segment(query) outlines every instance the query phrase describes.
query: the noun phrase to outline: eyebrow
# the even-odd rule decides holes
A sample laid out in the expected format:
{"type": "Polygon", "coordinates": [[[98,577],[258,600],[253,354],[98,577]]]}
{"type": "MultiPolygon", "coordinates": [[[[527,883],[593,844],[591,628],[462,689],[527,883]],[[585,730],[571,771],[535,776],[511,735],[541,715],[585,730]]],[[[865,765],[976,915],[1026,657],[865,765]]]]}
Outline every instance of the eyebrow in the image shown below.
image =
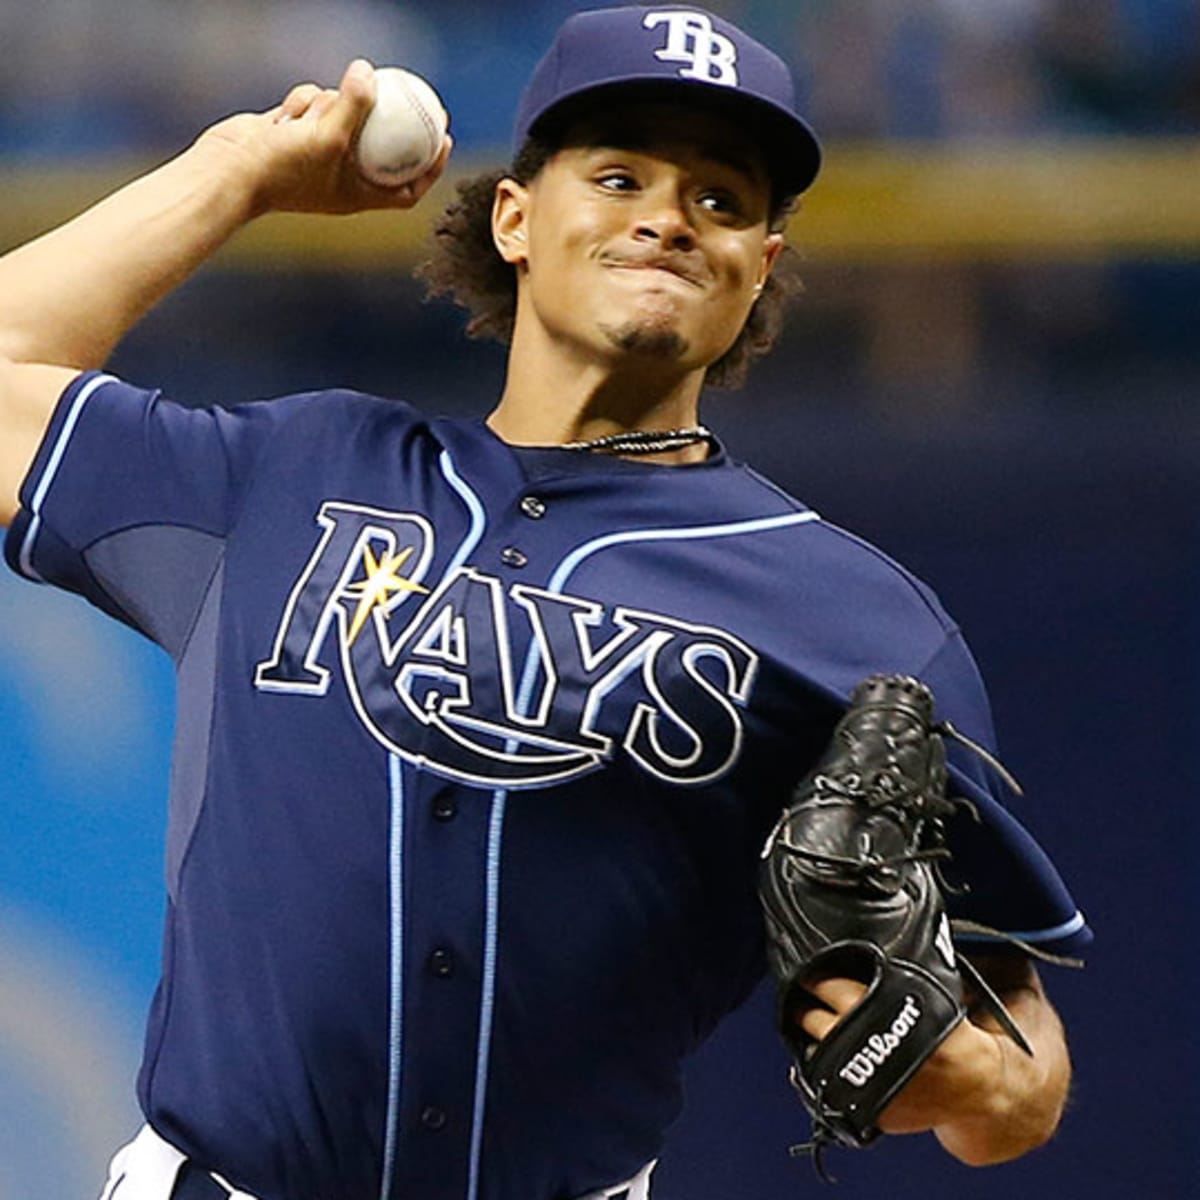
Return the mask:
{"type": "MultiPolygon", "coordinates": [[[[599,130],[595,134],[580,136],[579,145],[590,150],[601,151],[628,151],[652,153],[659,147],[671,144],[669,140],[657,138],[653,133],[642,131],[632,131],[618,135],[608,130],[599,130]]],[[[705,142],[688,142],[703,159],[736,171],[753,180],[769,177],[765,167],[753,154],[741,152],[725,143],[705,142]]]]}

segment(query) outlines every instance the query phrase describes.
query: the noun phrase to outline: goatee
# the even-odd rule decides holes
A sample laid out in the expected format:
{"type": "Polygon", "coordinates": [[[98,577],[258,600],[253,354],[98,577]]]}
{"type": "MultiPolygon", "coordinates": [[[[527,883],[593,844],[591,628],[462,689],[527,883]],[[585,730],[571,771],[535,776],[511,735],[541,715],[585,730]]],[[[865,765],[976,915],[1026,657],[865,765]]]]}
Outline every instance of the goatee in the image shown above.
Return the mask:
{"type": "Polygon", "coordinates": [[[676,329],[650,326],[632,320],[624,326],[611,328],[606,331],[614,346],[626,353],[672,361],[682,357],[687,352],[688,342],[676,329]]]}

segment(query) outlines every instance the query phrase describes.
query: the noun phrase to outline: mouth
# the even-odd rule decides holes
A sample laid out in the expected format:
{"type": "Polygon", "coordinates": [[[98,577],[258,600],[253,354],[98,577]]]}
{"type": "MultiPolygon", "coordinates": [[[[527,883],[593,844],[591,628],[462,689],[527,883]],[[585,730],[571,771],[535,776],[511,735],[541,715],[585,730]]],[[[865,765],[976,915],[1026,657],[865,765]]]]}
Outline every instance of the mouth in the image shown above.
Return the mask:
{"type": "Polygon", "coordinates": [[[604,261],[603,265],[612,270],[645,277],[647,281],[673,281],[684,284],[692,288],[701,288],[704,282],[698,271],[673,259],[645,259],[611,258],[604,261]]]}

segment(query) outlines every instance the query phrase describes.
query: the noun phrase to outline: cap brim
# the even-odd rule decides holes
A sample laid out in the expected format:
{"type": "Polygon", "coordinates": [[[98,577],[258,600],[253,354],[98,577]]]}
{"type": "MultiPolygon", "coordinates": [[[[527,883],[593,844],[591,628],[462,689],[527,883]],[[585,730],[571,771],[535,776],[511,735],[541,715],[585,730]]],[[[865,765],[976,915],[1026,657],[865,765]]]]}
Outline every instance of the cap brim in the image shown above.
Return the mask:
{"type": "Polygon", "coordinates": [[[742,90],[725,90],[704,82],[681,79],[666,79],[661,75],[646,74],[582,86],[557,97],[554,103],[517,131],[516,153],[530,134],[550,135],[576,116],[585,105],[621,93],[635,97],[685,96],[689,103],[699,101],[719,111],[736,112],[740,124],[750,123],[746,130],[746,142],[761,145],[770,176],[780,195],[797,196],[811,186],[820,170],[822,151],[814,132],[803,120],[771,100],[742,90]]]}

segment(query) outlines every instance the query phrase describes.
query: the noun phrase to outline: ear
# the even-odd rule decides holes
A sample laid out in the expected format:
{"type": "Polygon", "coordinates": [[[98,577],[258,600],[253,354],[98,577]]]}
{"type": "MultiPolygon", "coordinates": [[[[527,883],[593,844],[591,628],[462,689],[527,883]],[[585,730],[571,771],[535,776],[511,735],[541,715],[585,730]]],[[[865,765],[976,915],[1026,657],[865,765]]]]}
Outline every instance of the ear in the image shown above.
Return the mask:
{"type": "Polygon", "coordinates": [[[779,256],[782,252],[785,244],[785,239],[783,233],[771,233],[766,238],[763,247],[755,289],[756,296],[761,292],[779,256]]]}
{"type": "Polygon", "coordinates": [[[504,177],[496,186],[493,202],[492,221],[492,238],[497,251],[505,262],[515,266],[526,264],[528,257],[526,226],[529,201],[529,189],[512,178],[504,177]]]}

